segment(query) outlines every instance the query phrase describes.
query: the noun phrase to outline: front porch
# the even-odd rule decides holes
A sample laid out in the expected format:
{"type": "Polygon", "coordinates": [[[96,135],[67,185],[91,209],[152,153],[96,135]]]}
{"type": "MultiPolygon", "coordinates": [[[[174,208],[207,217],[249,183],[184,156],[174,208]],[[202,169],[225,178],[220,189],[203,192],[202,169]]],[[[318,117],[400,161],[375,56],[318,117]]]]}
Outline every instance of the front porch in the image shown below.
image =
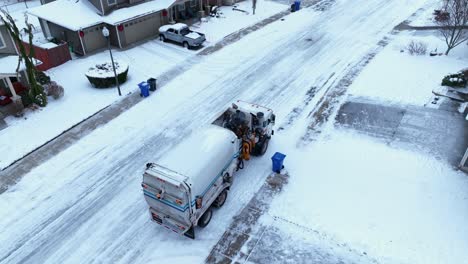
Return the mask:
{"type": "MultiPolygon", "coordinates": [[[[24,65],[21,64],[17,73],[18,56],[7,56],[0,58],[0,120],[7,116],[15,115],[23,110],[24,106],[22,95],[27,94],[28,87],[28,83],[25,71],[24,65]]],[[[1,124],[0,127],[1,130],[1,124]]]]}

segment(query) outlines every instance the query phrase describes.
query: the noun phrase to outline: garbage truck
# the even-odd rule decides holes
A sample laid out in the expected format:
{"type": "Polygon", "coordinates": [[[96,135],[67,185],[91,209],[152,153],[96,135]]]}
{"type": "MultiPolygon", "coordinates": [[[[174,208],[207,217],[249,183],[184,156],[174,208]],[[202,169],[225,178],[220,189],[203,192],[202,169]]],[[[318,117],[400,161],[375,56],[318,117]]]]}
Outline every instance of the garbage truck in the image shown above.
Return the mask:
{"type": "Polygon", "coordinates": [[[235,172],[243,168],[244,161],[249,160],[251,155],[261,156],[267,151],[269,141],[274,133],[273,128],[275,121],[275,115],[271,109],[261,106],[241,101],[237,101],[214,118],[212,123],[194,132],[187,138],[154,163],[147,163],[142,183],[144,197],[149,207],[149,213],[152,220],[165,228],[188,237],[195,239],[195,227],[204,227],[208,225],[213,215],[213,208],[221,208],[227,199],[229,189],[233,183],[235,172]]]}

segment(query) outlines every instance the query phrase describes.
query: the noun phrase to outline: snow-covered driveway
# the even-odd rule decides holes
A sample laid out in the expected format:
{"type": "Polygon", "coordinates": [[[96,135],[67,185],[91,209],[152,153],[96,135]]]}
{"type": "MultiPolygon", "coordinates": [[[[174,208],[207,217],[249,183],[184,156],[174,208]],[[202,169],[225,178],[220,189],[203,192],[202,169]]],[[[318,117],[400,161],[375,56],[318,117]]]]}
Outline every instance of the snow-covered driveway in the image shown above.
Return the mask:
{"type": "MultiPolygon", "coordinates": [[[[315,104],[327,86],[338,80],[364,56],[397,24],[417,9],[425,0],[338,0],[323,11],[304,9],[268,26],[209,56],[200,58],[198,63],[147,99],[25,176],[22,181],[0,196],[0,263],[59,263],[120,262],[144,263],[160,261],[164,263],[193,263],[202,262],[237,212],[246,204],[263,182],[270,168],[269,154],[275,150],[274,138],[269,152],[264,158],[252,160],[239,175],[225,206],[216,212],[210,225],[197,234],[197,240],[190,240],[173,234],[150,221],[140,187],[141,175],[146,162],[153,161],[193,130],[208,123],[216,114],[237,98],[266,105],[276,110],[279,124],[294,107],[301,104],[309,90],[315,86],[315,96],[309,104],[315,104]]],[[[279,133],[289,133],[299,139],[302,131],[295,133],[286,129],[279,133]]]]}

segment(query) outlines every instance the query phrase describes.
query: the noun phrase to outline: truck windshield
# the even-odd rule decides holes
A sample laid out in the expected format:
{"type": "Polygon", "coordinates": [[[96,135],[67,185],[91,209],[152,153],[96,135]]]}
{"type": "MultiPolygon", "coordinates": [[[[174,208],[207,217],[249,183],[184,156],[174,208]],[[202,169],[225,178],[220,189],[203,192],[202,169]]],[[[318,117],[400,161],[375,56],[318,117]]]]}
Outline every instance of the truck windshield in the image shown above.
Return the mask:
{"type": "Polygon", "coordinates": [[[190,31],[188,27],[184,28],[183,27],[180,31],[180,34],[185,36],[186,35],[190,33],[190,31]]]}

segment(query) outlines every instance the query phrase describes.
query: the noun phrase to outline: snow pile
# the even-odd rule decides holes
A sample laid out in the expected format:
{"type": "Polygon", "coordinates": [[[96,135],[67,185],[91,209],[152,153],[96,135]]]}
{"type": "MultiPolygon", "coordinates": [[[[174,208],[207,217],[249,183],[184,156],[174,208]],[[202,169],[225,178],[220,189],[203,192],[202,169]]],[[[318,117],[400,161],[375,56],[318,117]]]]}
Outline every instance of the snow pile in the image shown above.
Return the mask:
{"type": "Polygon", "coordinates": [[[184,36],[192,39],[196,39],[200,37],[201,36],[200,34],[195,32],[192,32],[184,36]]]}
{"type": "MultiPolygon", "coordinates": [[[[86,76],[96,78],[107,78],[114,77],[114,72],[112,62],[106,62],[101,64],[97,64],[93,67],[89,68],[87,72],[86,71],[86,76]]],[[[128,64],[122,61],[114,61],[115,69],[117,75],[123,73],[128,70],[129,67],[128,64]]]]}
{"type": "MultiPolygon", "coordinates": [[[[378,259],[382,263],[406,263],[419,264],[442,263],[468,263],[467,252],[468,242],[468,180],[465,175],[430,157],[390,147],[372,139],[336,130],[328,139],[307,149],[288,152],[285,164],[291,178],[283,192],[271,205],[270,214],[288,219],[295,223],[332,235],[337,240],[359,249],[378,259]]],[[[288,139],[282,138],[285,149],[288,139]]]]}
{"type": "Polygon", "coordinates": [[[375,58],[363,71],[351,86],[349,90],[351,94],[359,96],[365,96],[381,100],[405,104],[423,105],[431,99],[432,94],[432,90],[440,86],[443,77],[450,73],[457,72],[466,67],[466,62],[468,58],[468,50],[465,45],[461,45],[455,49],[447,56],[412,56],[406,52],[407,45],[412,41],[425,42],[428,46],[428,50],[441,52],[445,51],[445,44],[441,39],[436,36],[430,34],[438,34],[435,32],[424,32],[420,34],[401,32],[391,44],[390,44],[380,53],[375,58]]]}

